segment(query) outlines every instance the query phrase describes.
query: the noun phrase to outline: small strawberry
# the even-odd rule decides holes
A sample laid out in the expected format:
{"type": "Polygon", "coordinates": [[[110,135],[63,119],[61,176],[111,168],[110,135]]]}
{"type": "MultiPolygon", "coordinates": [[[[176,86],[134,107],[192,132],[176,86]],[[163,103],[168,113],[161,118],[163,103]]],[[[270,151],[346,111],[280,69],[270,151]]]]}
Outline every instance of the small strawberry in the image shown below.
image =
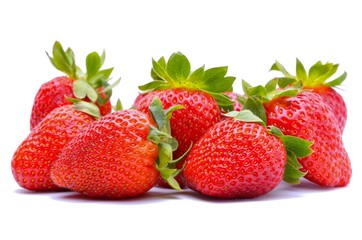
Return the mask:
{"type": "Polygon", "coordinates": [[[32,129],[49,113],[54,109],[61,106],[73,103],[67,98],[73,98],[82,99],[86,101],[92,102],[99,106],[101,115],[107,115],[112,109],[110,98],[112,93],[111,89],[120,82],[118,81],[111,85],[108,84],[109,77],[113,70],[112,68],[100,70],[105,59],[105,53],[104,51],[100,57],[95,51],[87,55],[86,62],[87,73],[83,73],[80,68],[76,65],[73,51],[69,48],[65,51],[60,43],[56,41],[53,46],[53,57],[48,56],[54,67],[67,75],[65,76],[60,76],[42,84],[35,96],[30,119],[30,128],[32,129]]]}
{"type": "Polygon", "coordinates": [[[229,97],[232,102],[233,100],[233,110],[236,111],[241,111],[243,107],[241,103],[242,100],[243,102],[243,96],[240,94],[233,92],[225,92],[224,94],[228,96],[229,97]]]}
{"type": "Polygon", "coordinates": [[[342,84],[345,79],[346,79],[347,73],[345,72],[341,75],[335,79],[327,82],[327,80],[337,72],[339,65],[330,63],[323,64],[319,61],[312,66],[307,73],[302,63],[297,58],[296,63],[296,76],[291,75],[277,60],[270,69],[282,72],[284,77],[279,79],[279,84],[283,87],[289,84],[301,84],[304,89],[308,89],[315,93],[319,94],[323,99],[331,108],[338,121],[339,127],[343,134],[347,118],[347,108],[343,97],[334,89],[342,84]]]}
{"type": "MultiPolygon", "coordinates": [[[[23,188],[34,191],[48,191],[61,189],[50,179],[50,168],[53,162],[57,159],[59,154],[67,143],[90,124],[96,118],[82,111],[78,110],[72,105],[64,105],[53,110],[35,127],[33,129],[24,141],[18,147],[13,156],[11,163],[11,167],[13,175],[17,183],[23,188]]],[[[81,102],[75,105],[77,106],[81,105],[80,108],[85,108],[81,102]]]]}
{"type": "Polygon", "coordinates": [[[325,103],[320,95],[308,90],[300,90],[294,86],[282,89],[276,89],[278,79],[273,79],[264,87],[262,86],[252,87],[244,81],[243,83],[244,91],[248,97],[244,105],[244,109],[248,109],[255,113],[258,113],[261,118],[266,121],[268,125],[272,125],[278,127],[284,134],[299,137],[313,142],[312,148],[313,153],[309,156],[298,160],[303,167],[301,170],[306,172],[305,178],[322,186],[344,186],[349,183],[351,176],[351,163],[342,140],[342,134],[335,116],[330,107],[325,103]]]}
{"type": "MultiPolygon", "coordinates": [[[[179,52],[171,55],[167,62],[163,57],[157,61],[153,60],[153,66],[151,74],[154,80],[149,83],[139,87],[143,91],[136,99],[134,103],[134,107],[139,110],[148,113],[148,107],[155,95],[161,100],[165,108],[178,104],[184,106],[184,108],[174,113],[170,121],[172,135],[179,141],[179,148],[174,152],[174,157],[178,158],[187,152],[192,143],[196,143],[199,138],[212,126],[216,123],[220,121],[221,117],[220,107],[224,108],[231,107],[233,103],[223,92],[232,91],[232,85],[235,79],[234,77],[225,77],[227,71],[227,67],[217,67],[205,70],[204,65],[192,72],[190,63],[186,56],[179,52]]],[[[161,180],[160,185],[164,185],[161,180]]],[[[182,166],[181,162],[178,167],[182,166]]]]}
{"type": "Polygon", "coordinates": [[[146,192],[156,184],[161,175],[174,189],[180,189],[174,177],[178,174],[179,170],[169,167],[175,162],[172,162],[172,151],[177,148],[177,141],[169,135],[169,120],[173,111],[180,107],[172,107],[163,112],[162,103],[156,98],[149,107],[153,120],[149,115],[134,109],[115,111],[90,124],[88,128],[76,136],[64,149],[53,165],[51,171],[51,177],[56,184],[62,187],[67,188],[93,198],[121,199],[138,196],[146,192]]]}
{"type": "Polygon", "coordinates": [[[300,166],[295,158],[298,157],[304,157],[311,154],[310,143],[304,140],[293,137],[283,135],[276,128],[268,129],[260,119],[253,116],[249,110],[238,112],[232,112],[228,114],[226,118],[209,129],[193,147],[185,160],[184,176],[188,187],[203,194],[220,198],[249,198],[258,197],[267,193],[276,188],[283,178],[288,180],[293,183],[297,183],[299,178],[304,175],[297,170],[300,166]],[[288,171],[285,170],[288,162],[288,171]],[[279,136],[274,136],[275,132],[279,136]]]}

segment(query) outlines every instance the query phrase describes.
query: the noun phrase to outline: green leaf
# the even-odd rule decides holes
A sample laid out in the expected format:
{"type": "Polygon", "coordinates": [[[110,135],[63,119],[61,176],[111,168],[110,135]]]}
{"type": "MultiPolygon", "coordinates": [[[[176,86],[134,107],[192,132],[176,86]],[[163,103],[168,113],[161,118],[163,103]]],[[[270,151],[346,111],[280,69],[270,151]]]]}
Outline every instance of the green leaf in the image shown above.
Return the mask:
{"type": "Polygon", "coordinates": [[[219,107],[225,110],[232,110],[234,102],[230,99],[230,97],[222,93],[217,93],[205,91],[213,97],[217,103],[219,107]]]}
{"type": "Polygon", "coordinates": [[[100,69],[102,65],[102,60],[98,53],[97,52],[93,52],[89,54],[88,54],[86,58],[86,62],[87,78],[92,78],[100,69]]]}
{"type": "Polygon", "coordinates": [[[296,76],[298,80],[298,81],[302,81],[303,82],[307,80],[308,78],[307,72],[306,71],[303,65],[297,57],[296,62],[296,76]]]}
{"type": "Polygon", "coordinates": [[[275,91],[278,83],[278,79],[275,79],[275,78],[267,82],[267,85],[266,83],[265,88],[267,93],[275,91]]]}
{"type": "Polygon", "coordinates": [[[281,138],[287,151],[293,152],[296,157],[299,158],[303,158],[308,156],[313,152],[311,148],[310,148],[313,144],[313,142],[297,137],[293,136],[285,135],[281,137],[281,138]]]}
{"type": "MultiPolygon", "coordinates": [[[[166,117],[165,111],[164,111],[161,100],[157,97],[155,97],[149,106],[149,110],[153,119],[156,123],[157,124],[157,128],[162,131],[168,130],[169,129],[165,129],[167,120],[166,117]]],[[[168,131],[167,133],[169,133],[168,131]]]]}
{"type": "Polygon", "coordinates": [[[164,66],[163,66],[159,63],[154,60],[152,60],[153,69],[152,67],[152,69],[155,75],[157,75],[158,79],[163,80],[167,82],[172,82],[172,80],[168,73],[167,72],[164,66]]]}
{"type": "Polygon", "coordinates": [[[277,61],[272,65],[272,66],[270,70],[270,71],[273,70],[281,72],[285,77],[292,78],[296,78],[288,72],[284,67],[284,66],[277,61]]]}
{"type": "Polygon", "coordinates": [[[284,88],[289,86],[296,82],[296,79],[294,78],[284,77],[280,77],[275,79],[279,80],[278,81],[278,83],[279,87],[284,88]]]}
{"type": "Polygon", "coordinates": [[[291,152],[287,151],[287,162],[285,168],[283,179],[286,182],[292,184],[299,184],[300,182],[300,178],[304,177],[307,174],[304,172],[300,171],[301,166],[293,152],[291,152]]]}
{"type": "Polygon", "coordinates": [[[166,66],[166,71],[173,81],[185,81],[188,77],[190,73],[191,69],[190,63],[186,56],[179,52],[172,54],[169,59],[166,66]]]}
{"type": "Polygon", "coordinates": [[[259,101],[253,98],[248,98],[243,106],[243,110],[249,110],[256,116],[261,119],[264,124],[268,123],[267,122],[266,114],[265,109],[262,103],[259,101]]]}
{"type": "Polygon", "coordinates": [[[293,87],[289,87],[291,88],[286,88],[278,90],[274,92],[274,97],[292,97],[297,96],[300,91],[301,90],[293,87]]]}
{"type": "Polygon", "coordinates": [[[319,60],[317,63],[312,66],[309,70],[309,75],[308,84],[311,85],[317,85],[324,84],[327,79],[332,76],[336,72],[338,68],[338,64],[334,64],[330,63],[322,64],[319,60]]]}
{"type": "Polygon", "coordinates": [[[265,126],[265,122],[260,118],[255,115],[249,110],[244,110],[244,109],[239,112],[237,111],[232,111],[225,114],[225,116],[227,116],[235,118],[237,120],[245,122],[253,122],[263,124],[261,125],[265,126]]]}
{"type": "Polygon", "coordinates": [[[99,119],[101,115],[98,106],[92,103],[84,101],[79,99],[72,98],[68,98],[66,99],[72,102],[73,102],[73,107],[78,110],[86,113],[96,118],[97,119],[99,119]]]}
{"type": "Polygon", "coordinates": [[[76,74],[75,69],[76,69],[73,51],[70,50],[72,49],[68,49],[66,53],[60,43],[61,42],[56,41],[53,46],[53,57],[50,57],[48,53],[46,52],[47,55],[50,61],[55,68],[62,72],[66,74],[71,78],[76,78],[76,74]]]}
{"type": "Polygon", "coordinates": [[[140,86],[137,88],[142,91],[148,91],[157,90],[166,89],[170,88],[170,84],[162,80],[155,80],[153,81],[148,83],[140,86]]]}
{"type": "Polygon", "coordinates": [[[346,78],[347,77],[347,73],[345,71],[342,75],[335,79],[324,84],[325,85],[331,87],[333,87],[341,85],[346,78]]]}
{"type": "Polygon", "coordinates": [[[123,109],[123,106],[120,100],[121,99],[117,99],[116,103],[113,107],[114,112],[115,111],[118,111],[123,109]]]}
{"type": "Polygon", "coordinates": [[[113,83],[104,87],[102,91],[99,92],[101,93],[106,93],[110,91],[120,83],[121,79],[120,77],[119,79],[118,79],[113,83]]]}
{"type": "Polygon", "coordinates": [[[197,85],[197,84],[201,83],[204,79],[205,67],[203,66],[199,68],[192,72],[190,76],[189,76],[187,80],[188,80],[188,82],[192,83],[197,85]]]}
{"type": "Polygon", "coordinates": [[[284,135],[280,129],[274,126],[268,126],[269,130],[269,133],[275,136],[280,137],[284,136],[284,135]]]}
{"type": "Polygon", "coordinates": [[[172,147],[168,144],[162,142],[158,144],[159,151],[159,155],[157,160],[158,167],[161,168],[161,169],[166,167],[170,160],[172,160],[172,147]]]}
{"type": "Polygon", "coordinates": [[[86,97],[88,97],[92,102],[96,102],[98,97],[98,94],[96,90],[87,82],[83,80],[75,80],[73,84],[73,93],[75,97],[79,99],[83,99],[86,97]]]}
{"type": "Polygon", "coordinates": [[[214,81],[222,78],[226,75],[228,68],[227,66],[224,66],[220,67],[216,67],[208,69],[205,71],[204,76],[203,82],[214,82],[214,81]]]}

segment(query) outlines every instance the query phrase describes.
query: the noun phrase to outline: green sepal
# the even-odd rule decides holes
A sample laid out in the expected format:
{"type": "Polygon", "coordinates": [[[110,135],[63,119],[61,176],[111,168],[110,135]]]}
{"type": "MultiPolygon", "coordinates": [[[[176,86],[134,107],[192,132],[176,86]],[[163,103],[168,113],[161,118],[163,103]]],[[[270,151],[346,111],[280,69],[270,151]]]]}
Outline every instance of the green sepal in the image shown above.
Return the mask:
{"type": "Polygon", "coordinates": [[[290,78],[294,78],[294,76],[289,73],[284,67],[284,66],[277,61],[275,61],[275,63],[271,66],[270,71],[275,70],[275,71],[279,71],[286,77],[290,78]]]}
{"type": "Polygon", "coordinates": [[[101,69],[105,60],[105,51],[100,55],[96,52],[89,53],[86,58],[86,71],[85,73],[76,65],[74,53],[69,47],[65,52],[62,46],[58,41],[55,41],[53,48],[53,58],[46,51],[46,53],[52,64],[56,68],[61,71],[74,80],[73,87],[73,93],[76,98],[81,99],[88,97],[91,102],[102,105],[108,101],[111,97],[113,88],[118,85],[120,78],[114,84],[109,84],[110,76],[114,68],[101,69]]]}
{"type": "Polygon", "coordinates": [[[203,66],[198,68],[194,71],[191,71],[191,65],[187,57],[180,52],[176,52],[171,55],[167,62],[163,56],[158,61],[152,60],[151,76],[153,81],[143,85],[139,86],[140,91],[150,91],[168,89],[177,88],[181,88],[193,90],[198,90],[206,92],[213,96],[221,108],[225,107],[229,108],[232,102],[227,100],[226,96],[217,95],[228,91],[232,91],[232,86],[235,80],[235,77],[226,76],[228,68],[226,66],[207,69],[203,66]]]}
{"type": "Polygon", "coordinates": [[[75,80],[73,84],[73,93],[75,97],[79,99],[83,99],[86,97],[88,97],[93,103],[97,101],[98,97],[98,93],[97,92],[87,81],[79,79],[80,80],[75,80]]]}
{"type": "Polygon", "coordinates": [[[232,117],[237,120],[239,120],[245,122],[253,122],[262,124],[263,126],[267,126],[266,125],[265,121],[264,121],[253,113],[252,111],[245,109],[240,110],[242,111],[232,111],[225,114],[224,115],[228,117],[232,117]]]}
{"type": "Polygon", "coordinates": [[[288,135],[284,135],[280,129],[274,126],[269,126],[269,132],[273,135],[279,137],[283,143],[287,154],[287,161],[283,179],[285,181],[292,184],[297,184],[300,182],[300,178],[306,175],[306,172],[300,171],[302,165],[298,162],[297,158],[304,158],[310,155],[313,151],[311,148],[313,142],[297,137],[288,135]]]}
{"type": "Polygon", "coordinates": [[[112,108],[114,111],[118,111],[123,109],[123,106],[121,100],[118,98],[115,105],[112,106],[112,108]]]}
{"type": "Polygon", "coordinates": [[[184,108],[180,105],[172,106],[164,111],[161,100],[157,97],[155,97],[149,107],[149,111],[152,118],[158,127],[150,126],[150,131],[148,135],[148,139],[156,144],[157,144],[159,153],[158,157],[156,161],[156,167],[160,173],[161,177],[173,188],[179,190],[181,189],[177,181],[174,179],[181,170],[177,169],[175,165],[175,161],[173,159],[173,153],[178,147],[178,143],[176,139],[171,136],[170,120],[174,111],[184,108]]]}
{"type": "Polygon", "coordinates": [[[79,99],[67,97],[67,100],[73,103],[73,107],[78,110],[88,114],[92,116],[97,119],[99,119],[101,115],[100,112],[99,107],[93,103],[84,101],[79,99]]]}
{"type": "Polygon", "coordinates": [[[298,161],[296,157],[293,153],[294,152],[287,151],[287,161],[283,177],[283,181],[284,181],[291,184],[299,184],[300,182],[300,178],[304,177],[306,174],[306,172],[303,172],[299,170],[302,166],[301,165],[298,161]]]}
{"type": "Polygon", "coordinates": [[[266,112],[262,102],[259,99],[255,98],[247,98],[243,106],[243,110],[249,110],[255,115],[259,118],[265,123],[267,122],[266,112]]]}
{"type": "MultiPolygon", "coordinates": [[[[307,71],[299,59],[297,57],[296,62],[296,75],[294,76],[287,72],[283,66],[277,61],[272,65],[271,70],[275,70],[280,72],[284,75],[284,79],[280,78],[289,82],[288,85],[301,83],[301,86],[309,87],[313,87],[323,85],[331,87],[335,87],[342,84],[345,79],[346,79],[347,73],[345,72],[334,80],[329,81],[327,80],[337,72],[339,65],[328,62],[324,64],[320,61],[317,62],[307,71]]],[[[280,81],[280,87],[288,86],[285,82],[280,81]]]]}
{"type": "Polygon", "coordinates": [[[56,41],[55,42],[52,51],[53,57],[52,57],[46,52],[47,55],[51,63],[55,68],[69,76],[69,77],[74,79],[77,78],[77,67],[75,63],[75,58],[74,53],[69,47],[65,52],[60,42],[56,41]]]}
{"type": "Polygon", "coordinates": [[[89,54],[88,54],[86,58],[86,62],[87,78],[91,78],[93,76],[99,71],[102,66],[102,60],[98,53],[97,52],[93,52],[89,54]]]}
{"type": "Polygon", "coordinates": [[[186,56],[179,52],[176,52],[171,55],[168,61],[165,69],[167,73],[173,81],[184,81],[189,77],[191,69],[191,66],[189,61],[186,57],[186,56]]]}
{"type": "Polygon", "coordinates": [[[347,77],[347,73],[345,71],[344,73],[335,79],[324,84],[325,85],[331,87],[335,87],[341,85],[346,78],[347,77]]]}

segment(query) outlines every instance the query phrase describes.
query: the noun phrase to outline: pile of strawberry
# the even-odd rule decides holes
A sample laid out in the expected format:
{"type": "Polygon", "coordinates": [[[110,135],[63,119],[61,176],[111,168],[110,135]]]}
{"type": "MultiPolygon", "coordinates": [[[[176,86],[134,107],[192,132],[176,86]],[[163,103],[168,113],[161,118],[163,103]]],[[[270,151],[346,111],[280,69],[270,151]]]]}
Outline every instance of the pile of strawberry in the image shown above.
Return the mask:
{"type": "Polygon", "coordinates": [[[351,179],[351,163],[342,141],[342,136],[347,116],[346,104],[340,94],[333,89],[346,79],[346,72],[332,81],[327,81],[338,70],[338,65],[318,62],[307,71],[297,58],[296,75],[290,74],[279,62],[275,62],[270,69],[282,73],[264,85],[252,86],[246,81],[242,83],[244,95],[233,93],[234,77],[227,76],[227,66],[207,69],[203,66],[192,71],[189,60],[180,52],[173,53],[167,61],[164,57],[152,61],[151,82],[139,87],[142,92],[135,99],[132,109],[122,109],[119,100],[112,109],[111,100],[112,90],[119,82],[109,83],[113,68],[101,69],[106,55],[93,52],[86,56],[86,71],[84,72],[76,65],[73,51],[69,48],[65,51],[59,42],[55,42],[52,57],[48,54],[51,63],[66,75],[44,83],[36,94],[31,115],[31,132],[15,151],[11,164],[12,173],[20,187],[34,191],[49,191],[72,190],[93,198],[118,199],[139,196],[156,186],[171,187],[175,189],[189,188],[202,194],[220,198],[251,198],[261,196],[275,189],[282,180],[297,185],[303,177],[321,186],[330,187],[345,187],[351,179]]]}

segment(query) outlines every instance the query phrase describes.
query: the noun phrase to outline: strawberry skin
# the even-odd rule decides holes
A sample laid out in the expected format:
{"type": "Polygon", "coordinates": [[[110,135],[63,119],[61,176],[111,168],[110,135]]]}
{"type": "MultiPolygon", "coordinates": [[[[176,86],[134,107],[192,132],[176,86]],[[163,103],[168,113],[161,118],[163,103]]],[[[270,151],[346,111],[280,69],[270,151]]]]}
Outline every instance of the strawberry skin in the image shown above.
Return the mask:
{"type": "Polygon", "coordinates": [[[66,76],[62,76],[53,79],[47,82],[42,84],[37,93],[34,99],[31,115],[30,124],[32,129],[48,114],[54,109],[63,105],[72,104],[70,101],[66,100],[66,97],[74,97],[72,88],[74,80],[66,76]]]}
{"type": "Polygon", "coordinates": [[[345,102],[343,98],[336,90],[331,87],[322,85],[315,87],[304,87],[304,89],[307,89],[320,95],[323,99],[326,104],[329,105],[337,120],[337,122],[342,134],[343,132],[346,124],[347,118],[347,107],[345,102]]]}
{"type": "Polygon", "coordinates": [[[35,191],[44,191],[57,190],[61,189],[50,179],[50,168],[53,162],[57,159],[59,154],[66,144],[70,140],[94,120],[94,118],[83,112],[76,110],[70,105],[66,105],[55,109],[51,112],[35,127],[24,141],[20,145],[14,153],[11,163],[11,167],[13,175],[17,183],[23,188],[35,191]]]}
{"type": "Polygon", "coordinates": [[[304,171],[307,171],[305,178],[322,186],[344,186],[348,184],[350,180],[352,171],[350,161],[347,153],[344,148],[340,130],[336,119],[330,107],[325,104],[321,96],[309,91],[304,91],[293,97],[279,97],[274,99],[269,102],[264,103],[267,116],[267,121],[268,125],[273,125],[279,128],[285,134],[297,136],[315,143],[311,146],[313,153],[309,156],[305,158],[299,159],[304,171]]]}
{"type": "Polygon", "coordinates": [[[107,115],[96,121],[74,138],[61,153],[59,157],[54,163],[51,170],[51,177],[56,184],[64,188],[67,188],[93,198],[125,198],[137,196],[146,192],[156,184],[160,174],[154,165],[158,155],[158,149],[156,144],[147,139],[150,130],[150,126],[154,124],[149,116],[136,110],[120,110],[107,115]]]}
{"type": "Polygon", "coordinates": [[[234,92],[226,92],[223,94],[226,94],[229,98],[230,96],[230,100],[233,101],[233,105],[234,111],[241,111],[243,107],[243,105],[239,102],[238,98],[242,98],[243,97],[239,94],[234,92]]]}
{"type": "Polygon", "coordinates": [[[282,180],[286,161],[286,153],[282,141],[277,137],[269,134],[266,128],[257,123],[250,123],[237,120],[230,118],[226,118],[212,127],[193,147],[186,159],[186,165],[184,171],[184,176],[188,187],[203,194],[219,198],[251,198],[260,196],[269,192],[275,188],[282,180]]]}

